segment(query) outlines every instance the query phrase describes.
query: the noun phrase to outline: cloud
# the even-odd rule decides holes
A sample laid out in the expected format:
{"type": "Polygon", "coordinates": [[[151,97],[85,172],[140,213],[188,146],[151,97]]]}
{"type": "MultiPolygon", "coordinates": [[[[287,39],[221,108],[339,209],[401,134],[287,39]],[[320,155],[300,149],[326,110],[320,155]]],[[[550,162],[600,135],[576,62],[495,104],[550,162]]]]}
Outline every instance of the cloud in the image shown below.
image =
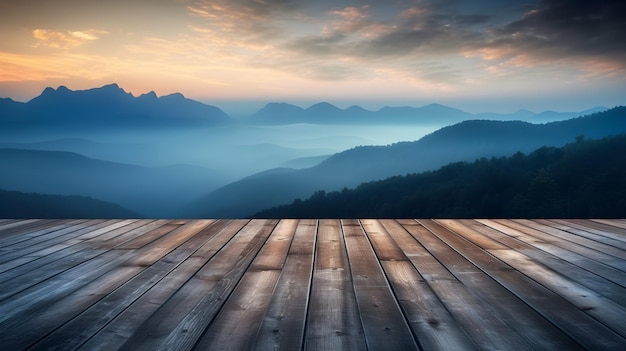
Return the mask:
{"type": "Polygon", "coordinates": [[[31,32],[35,40],[36,39],[35,47],[48,47],[58,49],[66,49],[78,47],[90,42],[98,40],[103,35],[109,34],[108,32],[100,30],[93,30],[93,29],[81,31],[64,31],[64,32],[45,29],[35,29],[31,32]]]}
{"type": "Polygon", "coordinates": [[[484,59],[505,59],[513,63],[525,61],[530,65],[532,60],[536,65],[567,62],[584,68],[590,61],[602,62],[603,72],[609,67],[613,69],[626,68],[626,24],[622,16],[626,11],[626,2],[615,0],[584,1],[580,0],[544,0],[526,12],[523,17],[504,26],[493,29],[491,39],[473,45],[480,52],[500,52],[499,57],[485,56],[484,59]],[[613,62],[612,66],[606,62],[613,62]]]}
{"type": "Polygon", "coordinates": [[[274,22],[281,19],[289,19],[287,15],[293,15],[298,5],[298,1],[282,0],[187,0],[186,5],[191,15],[198,19],[194,27],[201,32],[225,36],[237,41],[268,40],[273,37],[280,36],[286,29],[274,22]]]}

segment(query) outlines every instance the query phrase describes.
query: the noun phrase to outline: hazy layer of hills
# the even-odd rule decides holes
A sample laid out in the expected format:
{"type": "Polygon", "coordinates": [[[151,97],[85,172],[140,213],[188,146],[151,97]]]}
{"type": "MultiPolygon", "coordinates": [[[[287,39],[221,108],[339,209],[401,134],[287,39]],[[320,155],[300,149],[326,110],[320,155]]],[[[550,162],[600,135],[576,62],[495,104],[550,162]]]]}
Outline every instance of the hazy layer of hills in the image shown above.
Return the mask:
{"type": "MultiPolygon", "coordinates": [[[[561,146],[581,135],[591,139],[626,132],[624,107],[607,110],[601,107],[579,112],[533,112],[522,110],[512,114],[473,114],[438,104],[421,107],[386,107],[374,112],[357,106],[341,109],[327,103],[319,103],[305,109],[294,105],[271,103],[246,119],[232,119],[219,108],[188,99],[179,94],[158,97],[154,92],[135,97],[114,84],[75,92],[64,87],[45,89],[41,95],[25,103],[0,98],[0,188],[30,193],[85,196],[118,204],[141,216],[158,217],[240,217],[311,195],[318,190],[332,191],[383,178],[435,169],[454,161],[470,161],[481,157],[504,156],[520,151],[529,152],[541,146],[561,146]],[[381,145],[400,140],[418,140],[383,146],[354,146],[366,144],[381,145]],[[598,111],[604,111],[581,118],[569,118],[598,111]],[[542,124],[531,124],[561,119],[569,120],[542,124]]],[[[62,201],[66,198],[46,197],[46,204],[62,201]]],[[[43,197],[30,197],[32,203],[43,197]]]]}
{"type": "Polygon", "coordinates": [[[0,164],[4,165],[0,177],[0,188],[25,192],[66,195],[83,195],[119,204],[144,216],[168,216],[176,209],[195,197],[199,189],[208,189],[225,182],[213,172],[197,166],[177,165],[166,167],[146,167],[92,159],[75,153],[67,152],[34,150],[0,149],[0,164]]]}
{"type": "Polygon", "coordinates": [[[355,105],[345,109],[341,109],[329,103],[323,102],[312,105],[305,109],[297,106],[284,103],[270,103],[246,120],[250,123],[272,125],[296,123],[325,124],[397,124],[402,125],[415,123],[445,125],[473,119],[508,120],[520,120],[541,123],[563,120],[606,110],[603,106],[579,112],[563,112],[547,111],[540,113],[535,113],[524,109],[512,114],[484,113],[474,114],[439,104],[432,104],[421,107],[384,107],[376,111],[371,111],[355,105]]]}
{"type": "MultiPolygon", "coordinates": [[[[18,130],[43,130],[66,129],[89,130],[97,129],[132,128],[150,129],[155,128],[193,128],[217,126],[236,122],[223,111],[215,106],[208,105],[186,98],[179,93],[159,97],[153,92],[136,97],[126,92],[115,83],[98,88],[74,91],[62,86],[56,89],[46,88],[40,95],[25,103],[17,102],[7,98],[0,99],[0,126],[5,129],[18,130]]],[[[421,107],[384,107],[376,111],[367,110],[359,106],[352,106],[346,109],[341,109],[326,102],[320,102],[305,109],[297,106],[284,103],[270,103],[243,121],[252,124],[273,125],[301,123],[320,124],[425,124],[446,125],[470,119],[523,120],[538,123],[566,119],[605,110],[604,106],[578,112],[561,112],[547,111],[540,113],[522,110],[512,114],[483,113],[473,114],[439,104],[432,104],[421,107]]]]}
{"type": "Polygon", "coordinates": [[[227,185],[208,194],[195,202],[184,212],[185,216],[208,217],[242,217],[277,205],[289,203],[297,198],[306,198],[318,190],[328,191],[354,187],[361,183],[397,175],[433,170],[452,162],[474,160],[482,157],[507,156],[519,151],[529,152],[543,146],[562,146],[580,136],[588,138],[600,138],[611,135],[626,133],[626,107],[618,107],[607,111],[569,120],[544,124],[534,124],[517,121],[495,121],[475,120],[467,121],[443,128],[414,142],[404,142],[386,146],[373,146],[359,147],[336,154],[314,167],[300,170],[282,169],[255,175],[227,185]]]}
{"type": "Polygon", "coordinates": [[[259,212],[252,217],[267,218],[469,218],[624,218],[626,211],[626,134],[599,140],[579,140],[562,148],[543,147],[527,155],[517,153],[508,158],[483,158],[472,163],[464,162],[450,164],[434,171],[404,176],[396,176],[380,181],[361,184],[354,189],[328,193],[319,191],[305,201],[297,200],[290,204],[259,212]]]}

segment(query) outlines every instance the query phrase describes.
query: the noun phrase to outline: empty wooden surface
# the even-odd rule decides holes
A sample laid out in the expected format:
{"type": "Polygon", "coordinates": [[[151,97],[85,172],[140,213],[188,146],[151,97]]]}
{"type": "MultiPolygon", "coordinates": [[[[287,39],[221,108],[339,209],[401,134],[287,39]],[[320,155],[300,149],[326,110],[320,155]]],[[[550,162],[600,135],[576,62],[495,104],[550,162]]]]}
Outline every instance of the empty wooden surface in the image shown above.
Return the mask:
{"type": "Polygon", "coordinates": [[[470,350],[474,349],[533,350],[626,350],[626,223],[622,220],[353,220],[70,220],[31,220],[0,220],[0,344],[3,350],[249,350],[470,350]]]}

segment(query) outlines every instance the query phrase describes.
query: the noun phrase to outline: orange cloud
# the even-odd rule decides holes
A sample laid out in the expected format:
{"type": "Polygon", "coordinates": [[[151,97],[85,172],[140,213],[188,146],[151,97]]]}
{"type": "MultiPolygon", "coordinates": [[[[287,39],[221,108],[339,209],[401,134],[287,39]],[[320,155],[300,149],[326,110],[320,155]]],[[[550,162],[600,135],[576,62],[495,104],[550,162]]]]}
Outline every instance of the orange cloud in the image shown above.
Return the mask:
{"type": "Polygon", "coordinates": [[[34,29],[32,33],[36,41],[35,47],[43,46],[58,49],[66,49],[78,47],[92,41],[99,40],[101,35],[108,34],[108,32],[99,30],[71,31],[67,31],[63,32],[46,29],[34,29]]]}

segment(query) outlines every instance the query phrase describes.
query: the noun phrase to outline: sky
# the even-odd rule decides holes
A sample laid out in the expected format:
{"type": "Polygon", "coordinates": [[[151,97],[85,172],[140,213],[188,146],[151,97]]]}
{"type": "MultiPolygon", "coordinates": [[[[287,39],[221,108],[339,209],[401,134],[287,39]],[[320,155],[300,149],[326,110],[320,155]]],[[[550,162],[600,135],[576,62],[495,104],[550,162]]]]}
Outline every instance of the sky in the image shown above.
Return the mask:
{"type": "Polygon", "coordinates": [[[74,90],[93,88],[114,82],[135,95],[153,91],[160,95],[180,92],[190,98],[224,107],[227,112],[242,112],[267,102],[291,102],[306,106],[318,101],[330,101],[341,107],[357,104],[373,109],[388,105],[423,105],[437,102],[473,112],[513,112],[521,108],[536,110],[576,111],[600,105],[609,107],[626,104],[626,20],[626,2],[622,0],[537,0],[533,1],[375,0],[370,1],[322,0],[22,0],[0,2],[0,96],[26,101],[40,94],[45,87],[65,86],[74,90]]]}

